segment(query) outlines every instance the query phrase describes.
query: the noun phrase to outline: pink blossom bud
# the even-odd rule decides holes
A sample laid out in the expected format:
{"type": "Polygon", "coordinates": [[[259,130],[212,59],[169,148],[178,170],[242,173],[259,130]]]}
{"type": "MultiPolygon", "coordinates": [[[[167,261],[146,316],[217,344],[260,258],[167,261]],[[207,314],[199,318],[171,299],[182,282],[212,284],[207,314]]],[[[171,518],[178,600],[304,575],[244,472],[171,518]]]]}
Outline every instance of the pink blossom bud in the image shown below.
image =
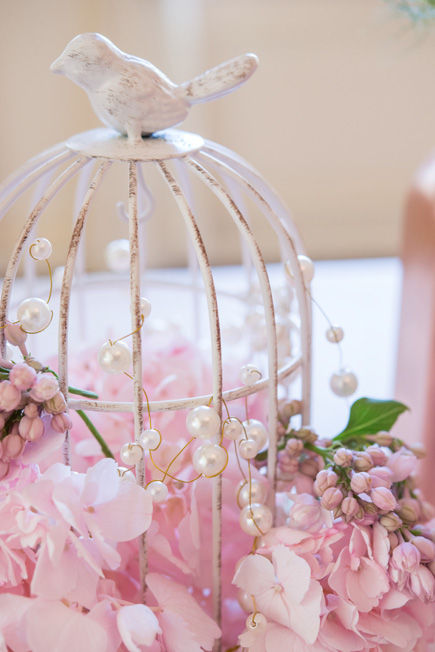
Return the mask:
{"type": "Polygon", "coordinates": [[[363,501],[362,505],[363,505],[364,510],[365,514],[367,514],[373,516],[378,515],[378,509],[376,505],[372,502],[369,502],[363,501]]]}
{"type": "Polygon", "coordinates": [[[399,482],[407,479],[416,468],[417,466],[417,459],[412,452],[402,447],[400,450],[390,456],[387,462],[387,466],[393,471],[393,482],[399,482]]]}
{"type": "Polygon", "coordinates": [[[389,532],[388,534],[388,538],[390,543],[390,550],[394,550],[399,544],[400,543],[398,538],[397,534],[393,532],[389,532]]]}
{"type": "Polygon", "coordinates": [[[8,461],[3,459],[0,459],[0,480],[2,480],[8,475],[9,471],[9,466],[10,466],[8,461]]]}
{"type": "Polygon", "coordinates": [[[413,444],[408,446],[409,449],[413,455],[419,459],[421,459],[425,458],[426,454],[426,450],[423,444],[419,442],[417,442],[413,444]]]}
{"type": "Polygon", "coordinates": [[[419,550],[409,542],[403,542],[394,549],[392,556],[392,564],[396,569],[411,573],[415,572],[419,567],[421,558],[419,550]]]}
{"type": "Polygon", "coordinates": [[[286,443],[285,449],[286,453],[290,456],[298,457],[303,450],[304,448],[303,442],[299,439],[294,438],[290,438],[286,443]]]}
{"type": "Polygon", "coordinates": [[[353,452],[348,449],[342,447],[337,450],[334,455],[334,463],[338,466],[344,468],[348,468],[351,466],[353,458],[353,452]]]}
{"type": "Polygon", "coordinates": [[[6,380],[0,382],[0,410],[7,411],[12,411],[17,408],[21,401],[21,394],[20,390],[15,387],[10,381],[6,380]]]}
{"type": "Polygon", "coordinates": [[[369,470],[372,481],[372,487],[375,488],[381,486],[388,488],[390,488],[392,484],[392,474],[391,470],[387,467],[383,467],[376,466],[369,470]]]}
{"type": "Polygon", "coordinates": [[[294,436],[302,441],[302,442],[314,444],[317,440],[317,434],[312,430],[308,427],[304,427],[299,430],[294,432],[294,436]]]}
{"type": "Polygon", "coordinates": [[[314,486],[315,491],[318,496],[322,496],[327,488],[336,486],[338,479],[337,474],[333,471],[329,469],[323,469],[317,474],[314,486]]]}
{"type": "Polygon", "coordinates": [[[373,467],[373,462],[371,456],[367,453],[363,451],[359,451],[354,454],[353,465],[354,469],[359,472],[366,472],[373,467]]]}
{"type": "Polygon", "coordinates": [[[297,472],[299,467],[299,463],[297,458],[290,457],[283,451],[280,452],[285,454],[278,457],[278,461],[279,467],[284,473],[288,473],[292,474],[297,472]]]}
{"type": "Polygon", "coordinates": [[[28,356],[26,359],[26,364],[27,364],[33,368],[36,372],[40,372],[47,369],[47,366],[42,364],[40,361],[35,358],[28,356]]]}
{"type": "Polygon", "coordinates": [[[31,388],[36,378],[36,374],[35,370],[25,363],[18,363],[13,366],[10,372],[9,377],[10,382],[21,391],[25,391],[31,388]]]}
{"type": "Polygon", "coordinates": [[[384,466],[387,461],[387,456],[385,452],[379,446],[375,444],[368,447],[365,452],[369,454],[372,459],[373,463],[377,466],[384,466]]]}
{"type": "Polygon", "coordinates": [[[66,431],[71,429],[72,425],[72,421],[68,414],[64,412],[60,414],[54,415],[51,420],[51,426],[55,432],[62,433],[66,431]]]}
{"type": "Polygon", "coordinates": [[[374,435],[370,435],[366,436],[367,440],[375,442],[381,446],[390,446],[393,440],[393,438],[389,432],[385,431],[379,431],[378,433],[374,435]]]}
{"type": "Polygon", "coordinates": [[[35,418],[35,417],[40,415],[40,410],[39,406],[35,403],[29,403],[25,406],[24,410],[24,414],[28,417],[31,418],[35,418]]]}
{"type": "Polygon", "coordinates": [[[401,519],[407,524],[415,524],[419,520],[421,513],[419,502],[417,500],[410,498],[404,498],[399,500],[399,506],[397,511],[401,519]]]}
{"type": "Polygon", "coordinates": [[[380,524],[389,532],[395,532],[402,527],[403,523],[399,516],[394,512],[390,512],[380,517],[380,524]]]}
{"type": "Polygon", "coordinates": [[[66,402],[62,392],[58,391],[55,396],[50,399],[43,404],[44,410],[48,413],[55,414],[59,414],[65,411],[67,406],[66,407],[66,402]]]}
{"type": "Polygon", "coordinates": [[[44,433],[44,423],[41,417],[37,416],[32,418],[25,416],[20,420],[19,427],[19,433],[22,437],[28,441],[39,441],[42,437],[44,433]]]}
{"type": "Polygon", "coordinates": [[[27,338],[27,334],[21,329],[19,324],[8,324],[5,329],[5,336],[8,342],[14,346],[18,346],[19,347],[25,343],[27,338]]]}
{"type": "Polygon", "coordinates": [[[317,460],[313,458],[308,458],[302,462],[299,466],[300,472],[314,479],[319,471],[319,466],[317,460]]]}
{"type": "Polygon", "coordinates": [[[288,423],[291,417],[301,413],[302,406],[300,400],[294,400],[290,402],[281,401],[279,405],[279,417],[283,422],[288,423]]]}
{"type": "Polygon", "coordinates": [[[59,389],[58,382],[55,376],[50,373],[38,374],[37,378],[30,392],[30,396],[34,401],[42,403],[42,402],[47,401],[55,396],[59,389]]]}
{"type": "Polygon", "coordinates": [[[351,488],[353,492],[358,494],[363,493],[370,491],[371,487],[371,477],[368,473],[364,472],[360,472],[356,473],[353,473],[351,480],[351,488]]]}
{"type": "Polygon", "coordinates": [[[373,502],[379,509],[388,511],[394,511],[397,506],[396,500],[394,496],[388,488],[380,486],[371,490],[370,495],[373,502]]]}
{"type": "Polygon", "coordinates": [[[430,520],[435,517],[435,509],[434,505],[433,505],[427,501],[423,500],[420,500],[421,517],[423,521],[424,522],[430,520]]]}
{"type": "Polygon", "coordinates": [[[9,434],[2,440],[3,446],[3,459],[7,461],[10,460],[16,459],[21,456],[25,446],[25,441],[17,434],[9,434]]]}
{"type": "Polygon", "coordinates": [[[435,558],[435,546],[433,542],[426,538],[422,536],[416,536],[411,539],[411,543],[417,548],[420,553],[422,563],[427,563],[433,561],[435,558]]]}
{"type": "Polygon", "coordinates": [[[324,508],[330,510],[334,509],[341,503],[343,499],[343,495],[341,491],[335,487],[329,487],[324,493],[321,499],[321,503],[324,508]]]}
{"type": "Polygon", "coordinates": [[[341,507],[343,514],[349,517],[353,517],[357,515],[359,511],[360,506],[355,498],[350,496],[344,498],[341,507]]]}
{"type": "Polygon", "coordinates": [[[414,596],[423,602],[428,603],[433,601],[435,593],[435,580],[433,575],[429,569],[425,565],[420,565],[416,571],[410,574],[409,579],[409,589],[414,596]]]}

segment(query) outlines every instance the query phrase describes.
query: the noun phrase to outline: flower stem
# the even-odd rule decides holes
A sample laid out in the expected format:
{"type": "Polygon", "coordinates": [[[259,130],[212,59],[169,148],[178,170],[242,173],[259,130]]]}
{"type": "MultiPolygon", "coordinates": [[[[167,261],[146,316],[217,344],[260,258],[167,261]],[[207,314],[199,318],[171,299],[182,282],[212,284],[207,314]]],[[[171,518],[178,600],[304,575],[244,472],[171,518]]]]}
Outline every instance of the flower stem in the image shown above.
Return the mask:
{"type": "Polygon", "coordinates": [[[114,459],[114,456],[107,444],[95,426],[86,414],[81,410],[76,410],[76,412],[81,418],[87,426],[92,434],[101,446],[102,451],[106,457],[114,459]]]}
{"type": "Polygon", "coordinates": [[[98,395],[94,392],[88,390],[84,390],[69,386],[68,389],[69,393],[72,394],[78,395],[86,398],[97,399],[98,399],[98,395]]]}

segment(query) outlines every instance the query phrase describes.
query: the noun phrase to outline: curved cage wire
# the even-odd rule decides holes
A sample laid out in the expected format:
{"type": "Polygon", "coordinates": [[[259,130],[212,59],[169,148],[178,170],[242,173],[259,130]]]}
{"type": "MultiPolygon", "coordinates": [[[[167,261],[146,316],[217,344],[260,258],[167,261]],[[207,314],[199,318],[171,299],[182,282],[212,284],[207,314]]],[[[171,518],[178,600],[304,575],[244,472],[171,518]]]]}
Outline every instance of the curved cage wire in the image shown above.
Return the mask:
{"type": "MultiPolygon", "coordinates": [[[[192,396],[174,396],[169,400],[150,400],[149,407],[151,413],[188,409],[211,402],[218,414],[222,416],[222,405],[261,392],[266,392],[269,436],[267,464],[267,474],[271,488],[276,486],[277,437],[279,386],[287,383],[296,373],[300,374],[300,395],[291,397],[302,400],[302,423],[309,424],[311,372],[311,304],[297,256],[303,252],[296,228],[284,204],[258,173],[244,160],[224,147],[178,130],[167,130],[133,146],[106,128],[87,132],[49,149],[32,159],[7,179],[0,188],[0,217],[28,190],[32,191],[31,210],[11,255],[3,282],[0,305],[1,324],[11,317],[11,295],[22,256],[35,236],[41,215],[66,185],[76,181],[75,198],[75,219],[59,291],[58,332],[58,365],[60,389],[67,397],[70,355],[69,340],[72,295],[76,293],[79,298],[78,320],[83,322],[87,318],[79,295],[91,282],[86,270],[82,244],[91,207],[98,193],[103,193],[114,161],[126,168],[128,183],[128,206],[118,205],[119,215],[128,220],[130,268],[129,276],[133,364],[133,394],[130,401],[118,402],[68,397],[68,409],[101,412],[131,412],[134,416],[134,433],[136,442],[144,427],[143,364],[144,332],[141,328],[140,302],[146,264],[143,246],[143,226],[153,209],[153,196],[146,183],[150,167],[157,169],[183,223],[188,243],[189,259],[188,274],[172,282],[191,295],[193,340],[198,337],[200,316],[199,297],[205,297],[212,373],[212,382],[208,393],[192,396]],[[244,304],[248,303],[255,290],[258,294],[265,324],[263,377],[252,386],[240,384],[223,389],[223,354],[219,300],[222,294],[235,297],[244,304]],[[205,187],[224,209],[239,237],[246,282],[243,290],[218,290],[195,206],[195,179],[205,187]],[[291,271],[296,308],[290,317],[298,333],[298,350],[288,350],[285,356],[279,356],[275,297],[264,255],[250,225],[252,206],[266,219],[279,242],[282,266],[291,271]]],[[[212,557],[214,618],[221,623],[221,529],[222,479],[220,474],[213,479],[213,552],[212,557]]],[[[147,553],[146,538],[143,534],[140,543],[140,568],[142,593],[146,591],[147,553]]],[[[143,459],[136,468],[137,483],[146,486],[146,469],[143,459]]],[[[33,284],[34,262],[26,259],[27,293],[33,284]]],[[[70,437],[66,432],[63,448],[64,464],[71,464],[70,437]]],[[[0,329],[1,353],[5,354],[5,331],[0,329]]],[[[107,276],[94,277],[92,283],[108,284],[107,276]]],[[[272,491],[268,506],[274,509],[274,495],[272,491]]],[[[109,282],[116,285],[120,280],[112,276],[109,282]]],[[[146,276],[147,288],[152,281],[146,276]]]]}

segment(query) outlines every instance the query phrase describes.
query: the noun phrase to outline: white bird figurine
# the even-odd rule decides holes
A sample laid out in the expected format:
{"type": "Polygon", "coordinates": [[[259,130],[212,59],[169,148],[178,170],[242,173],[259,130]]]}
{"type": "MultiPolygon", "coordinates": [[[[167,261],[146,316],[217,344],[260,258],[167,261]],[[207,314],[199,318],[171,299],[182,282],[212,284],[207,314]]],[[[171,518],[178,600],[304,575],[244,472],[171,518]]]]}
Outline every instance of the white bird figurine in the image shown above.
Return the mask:
{"type": "Polygon", "coordinates": [[[235,58],[208,71],[188,82],[178,85],[173,83],[159,70],[147,61],[127,54],[118,49],[108,38],[96,33],[86,33],[77,36],[70,42],[60,57],[52,63],[50,70],[55,73],[64,74],[87,92],[94,111],[103,123],[128,136],[129,141],[140,141],[142,137],[179,124],[187,117],[191,105],[215,99],[232,91],[249,79],[258,65],[258,58],[252,53],[235,58]]]}

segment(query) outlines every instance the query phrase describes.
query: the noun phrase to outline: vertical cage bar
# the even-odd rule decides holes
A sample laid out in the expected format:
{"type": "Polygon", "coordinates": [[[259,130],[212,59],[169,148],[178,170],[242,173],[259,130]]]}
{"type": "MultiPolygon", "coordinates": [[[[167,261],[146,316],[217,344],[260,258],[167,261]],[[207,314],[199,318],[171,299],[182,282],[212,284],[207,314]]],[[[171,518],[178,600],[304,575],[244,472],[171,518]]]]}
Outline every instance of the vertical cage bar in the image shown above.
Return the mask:
{"type": "Polygon", "coordinates": [[[187,162],[195,172],[218,198],[230,214],[240,233],[246,242],[258,276],[264,305],[267,336],[268,368],[269,379],[268,394],[269,418],[268,478],[272,492],[269,506],[275,515],[275,505],[274,498],[276,483],[277,439],[278,411],[278,395],[277,390],[278,382],[277,371],[278,373],[277,342],[274,307],[272,293],[264,259],[253,234],[248,224],[237,206],[223,187],[209,172],[193,159],[188,158],[187,162]]]}
{"type": "MultiPolygon", "coordinates": [[[[216,292],[212,272],[203,240],[194,215],[179,184],[169,170],[164,162],[159,162],[158,166],[180,210],[195,250],[204,284],[209,316],[213,378],[213,406],[221,418],[222,412],[222,357],[219,318],[216,292]]],[[[213,614],[215,620],[220,627],[222,612],[221,602],[222,598],[221,558],[222,530],[222,479],[220,475],[212,480],[213,484],[212,522],[213,530],[212,558],[213,598],[213,614]]],[[[221,652],[221,639],[215,642],[214,652],[221,652]]]]}
{"type": "MultiPolygon", "coordinates": [[[[83,202],[75,223],[71,238],[64,271],[60,300],[60,305],[58,343],[58,362],[59,384],[60,390],[67,399],[68,396],[68,338],[69,314],[71,290],[78,249],[82,238],[87,216],[92,202],[100,186],[107,171],[111,167],[111,162],[105,161],[100,166],[84,197],[83,202]]],[[[63,453],[64,464],[70,466],[70,441],[69,430],[65,434],[63,453]]]]}
{"type": "MultiPolygon", "coordinates": [[[[130,286],[132,331],[137,331],[132,334],[133,364],[134,419],[134,431],[135,441],[139,443],[139,438],[143,428],[143,385],[142,362],[141,318],[140,301],[141,296],[140,287],[139,225],[138,218],[138,163],[130,160],[128,167],[129,242],[130,256],[130,286]]],[[[146,596],[147,554],[147,547],[146,532],[139,537],[139,553],[140,585],[143,602],[146,596]]],[[[146,485],[145,464],[144,456],[136,466],[136,474],[137,482],[141,487],[146,485]]]]}

